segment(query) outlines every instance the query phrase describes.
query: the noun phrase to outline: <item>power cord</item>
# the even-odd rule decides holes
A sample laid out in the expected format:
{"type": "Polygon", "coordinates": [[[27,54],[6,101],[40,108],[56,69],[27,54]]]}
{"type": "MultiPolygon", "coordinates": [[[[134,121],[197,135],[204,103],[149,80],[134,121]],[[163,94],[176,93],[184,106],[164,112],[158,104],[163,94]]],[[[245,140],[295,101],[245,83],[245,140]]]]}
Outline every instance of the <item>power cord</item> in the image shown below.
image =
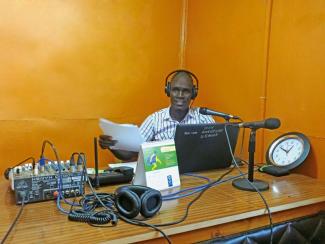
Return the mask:
{"type": "Polygon", "coordinates": [[[166,240],[169,244],[171,244],[172,243],[169,237],[159,228],[158,228],[160,225],[149,224],[141,221],[140,220],[130,219],[127,218],[119,214],[118,213],[119,218],[125,222],[130,224],[138,226],[149,227],[161,233],[162,235],[166,240]]]}
{"type": "Polygon", "coordinates": [[[21,203],[22,201],[21,207],[15,219],[6,233],[4,237],[1,241],[1,244],[4,244],[8,237],[11,232],[17,223],[23,211],[25,204],[24,205],[25,201],[25,197],[27,197],[25,192],[20,192],[20,194],[19,194],[22,199],[21,203]]]}

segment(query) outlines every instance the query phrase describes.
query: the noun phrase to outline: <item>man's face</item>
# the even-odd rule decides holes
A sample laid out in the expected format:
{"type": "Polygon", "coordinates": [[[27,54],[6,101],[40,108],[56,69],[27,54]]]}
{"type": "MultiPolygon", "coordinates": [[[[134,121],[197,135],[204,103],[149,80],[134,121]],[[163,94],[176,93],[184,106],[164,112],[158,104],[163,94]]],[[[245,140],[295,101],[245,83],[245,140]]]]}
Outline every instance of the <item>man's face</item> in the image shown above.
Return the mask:
{"type": "Polygon", "coordinates": [[[184,111],[188,110],[191,101],[193,84],[191,78],[187,76],[176,76],[171,82],[171,89],[170,93],[171,103],[171,107],[175,110],[184,111]]]}

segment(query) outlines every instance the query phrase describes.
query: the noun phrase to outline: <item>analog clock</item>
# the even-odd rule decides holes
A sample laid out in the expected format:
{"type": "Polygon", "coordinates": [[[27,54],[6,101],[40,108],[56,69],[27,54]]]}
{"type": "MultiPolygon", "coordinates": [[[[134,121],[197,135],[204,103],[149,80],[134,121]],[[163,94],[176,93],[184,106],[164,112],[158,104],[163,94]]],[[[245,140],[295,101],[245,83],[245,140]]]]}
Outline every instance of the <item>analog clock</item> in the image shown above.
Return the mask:
{"type": "Polygon", "coordinates": [[[293,169],[297,167],[302,164],[308,155],[310,150],[310,143],[307,137],[301,133],[295,132],[290,132],[280,136],[273,141],[270,145],[266,153],[266,159],[268,163],[276,166],[283,167],[289,170],[293,169]]]}

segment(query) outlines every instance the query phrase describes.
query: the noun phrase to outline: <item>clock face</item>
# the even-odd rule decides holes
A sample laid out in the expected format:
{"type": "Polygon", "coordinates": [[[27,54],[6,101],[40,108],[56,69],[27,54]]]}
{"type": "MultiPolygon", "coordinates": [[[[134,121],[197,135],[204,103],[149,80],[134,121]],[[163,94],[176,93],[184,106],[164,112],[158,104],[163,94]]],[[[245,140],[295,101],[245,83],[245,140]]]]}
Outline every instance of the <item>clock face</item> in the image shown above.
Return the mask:
{"type": "Polygon", "coordinates": [[[274,163],[279,166],[286,166],[293,163],[298,159],[300,158],[303,152],[303,141],[298,138],[288,138],[283,140],[276,145],[272,156],[274,163]]]}
{"type": "Polygon", "coordinates": [[[307,137],[301,133],[297,132],[290,132],[280,136],[273,141],[270,145],[267,151],[266,155],[266,159],[268,163],[276,166],[283,167],[289,170],[293,169],[297,167],[302,164],[308,155],[310,150],[310,143],[307,137]]]}

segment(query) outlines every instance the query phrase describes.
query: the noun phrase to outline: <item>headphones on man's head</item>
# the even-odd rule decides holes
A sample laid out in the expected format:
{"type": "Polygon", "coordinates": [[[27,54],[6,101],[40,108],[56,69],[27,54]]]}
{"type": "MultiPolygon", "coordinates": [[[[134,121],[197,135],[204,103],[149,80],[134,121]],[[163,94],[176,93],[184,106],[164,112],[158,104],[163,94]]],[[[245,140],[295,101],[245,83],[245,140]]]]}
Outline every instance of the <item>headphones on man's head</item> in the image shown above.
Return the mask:
{"type": "Polygon", "coordinates": [[[191,72],[187,70],[181,69],[177,70],[176,70],[167,75],[165,82],[165,92],[168,97],[170,97],[171,87],[171,81],[168,79],[175,74],[175,75],[181,72],[184,72],[188,74],[192,77],[194,83],[194,80],[196,84],[193,84],[192,90],[192,94],[191,99],[195,99],[196,98],[198,94],[199,82],[197,77],[191,72]]]}
{"type": "Polygon", "coordinates": [[[153,216],[158,212],[161,207],[162,203],[162,197],[160,191],[145,186],[137,185],[131,185],[129,186],[123,186],[119,188],[115,191],[115,203],[118,210],[120,214],[127,218],[131,219],[137,216],[139,213],[146,218],[149,218],[153,216]]]}

